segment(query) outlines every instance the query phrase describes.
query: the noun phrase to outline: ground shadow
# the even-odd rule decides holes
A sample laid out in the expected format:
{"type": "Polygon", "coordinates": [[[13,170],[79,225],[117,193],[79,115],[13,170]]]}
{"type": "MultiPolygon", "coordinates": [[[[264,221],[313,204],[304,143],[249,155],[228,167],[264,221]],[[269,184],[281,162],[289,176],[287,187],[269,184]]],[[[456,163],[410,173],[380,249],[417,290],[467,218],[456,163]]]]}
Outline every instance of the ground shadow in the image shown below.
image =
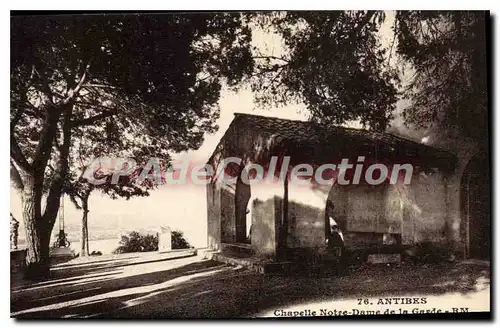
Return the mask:
{"type": "MultiPolygon", "coordinates": [[[[176,266],[168,269],[126,276],[106,275],[106,269],[100,269],[100,275],[83,287],[76,280],[69,284],[19,292],[12,297],[11,311],[18,318],[77,317],[114,318],[224,318],[252,316],[272,308],[303,304],[325,300],[376,296],[381,297],[414,294],[437,295],[451,292],[468,293],[476,290],[478,278],[483,277],[489,282],[489,267],[475,264],[457,264],[449,263],[430,265],[417,265],[405,264],[390,266],[362,266],[342,276],[329,275],[309,276],[260,275],[238,267],[233,267],[210,260],[196,259],[178,259],[176,266]]],[[[154,264],[145,264],[145,269],[153,268],[154,264]]]]}

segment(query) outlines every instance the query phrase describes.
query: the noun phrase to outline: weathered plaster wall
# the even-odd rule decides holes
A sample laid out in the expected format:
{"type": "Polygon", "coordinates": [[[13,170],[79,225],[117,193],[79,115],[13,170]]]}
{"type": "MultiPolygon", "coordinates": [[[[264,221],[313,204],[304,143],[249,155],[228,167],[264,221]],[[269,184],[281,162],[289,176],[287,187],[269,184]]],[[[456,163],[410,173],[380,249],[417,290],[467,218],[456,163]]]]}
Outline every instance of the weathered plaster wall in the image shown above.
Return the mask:
{"type": "Polygon", "coordinates": [[[220,204],[221,196],[220,187],[217,183],[213,182],[207,185],[207,218],[208,222],[207,226],[208,232],[208,245],[209,249],[216,250],[220,250],[221,236],[221,223],[220,219],[221,207],[221,202],[220,204]]]}
{"type": "Polygon", "coordinates": [[[365,186],[361,185],[351,186],[343,186],[335,184],[331,187],[315,185],[311,187],[289,185],[289,203],[288,207],[289,219],[289,228],[287,246],[292,248],[313,247],[311,248],[324,246],[326,229],[325,224],[325,215],[326,199],[330,200],[334,205],[334,219],[344,233],[346,245],[371,244],[380,241],[375,239],[375,233],[401,233],[403,213],[397,191],[394,191],[395,187],[385,186],[365,186]]]}
{"type": "Polygon", "coordinates": [[[385,193],[386,187],[382,185],[378,186],[354,185],[344,189],[347,191],[347,225],[346,230],[352,232],[386,232],[384,202],[386,195],[385,193]]]}
{"type": "Polygon", "coordinates": [[[245,242],[247,238],[247,233],[250,228],[246,226],[251,223],[247,221],[247,216],[250,217],[247,213],[248,208],[252,205],[249,202],[251,195],[251,187],[247,184],[242,181],[242,179],[237,179],[235,195],[235,219],[236,223],[235,232],[235,240],[239,242],[245,242]]]}
{"type": "MultiPolygon", "coordinates": [[[[353,245],[381,243],[380,234],[400,234],[403,244],[411,244],[424,241],[429,241],[442,243],[446,241],[447,217],[447,207],[446,180],[441,172],[436,171],[430,174],[420,173],[414,176],[410,185],[348,186],[333,185],[331,189],[319,186],[298,186],[290,184],[288,188],[288,226],[287,247],[292,248],[312,248],[324,246],[325,237],[325,221],[324,217],[326,200],[330,199],[334,204],[335,219],[344,233],[346,245],[353,245]]],[[[255,230],[252,230],[252,244],[257,249],[261,247],[269,250],[275,239],[265,246],[265,234],[269,233],[270,220],[274,212],[274,220],[279,220],[280,216],[277,216],[271,198],[280,195],[279,191],[267,196],[259,202],[258,208],[252,207],[252,219],[255,223],[255,230]],[[260,228],[269,231],[258,236],[260,228]],[[258,222],[262,218],[266,223],[261,226],[258,222]]]]}
{"type": "Polygon", "coordinates": [[[467,252],[467,242],[465,232],[465,227],[467,223],[461,212],[461,198],[460,194],[461,190],[461,180],[467,165],[477,150],[476,145],[472,143],[463,143],[461,148],[456,151],[459,161],[458,166],[453,174],[446,179],[446,195],[447,211],[448,231],[447,231],[450,241],[454,243],[455,250],[461,253],[465,256],[467,252]]]}
{"type": "Polygon", "coordinates": [[[350,185],[346,186],[336,184],[329,190],[328,198],[334,205],[334,218],[342,231],[344,236],[344,242],[346,246],[356,246],[382,244],[382,237],[375,233],[385,233],[390,231],[397,232],[397,223],[395,224],[393,215],[386,216],[385,204],[387,199],[389,187],[385,186],[350,185]]]}
{"type": "Polygon", "coordinates": [[[404,204],[414,210],[413,216],[414,218],[414,243],[428,241],[443,243],[446,241],[446,220],[447,216],[446,203],[446,194],[444,177],[440,172],[436,171],[427,174],[423,172],[413,177],[410,188],[412,204],[404,204]]]}
{"type": "Polygon", "coordinates": [[[279,230],[280,225],[283,215],[283,185],[279,184],[261,184],[251,185],[252,194],[251,205],[252,226],[251,239],[251,244],[256,256],[275,260],[277,253],[279,230]]]}
{"type": "Polygon", "coordinates": [[[316,185],[310,186],[300,186],[289,183],[288,190],[288,225],[287,247],[292,248],[313,248],[325,246],[325,208],[328,188],[316,185]]]}
{"type": "Polygon", "coordinates": [[[324,209],[319,208],[305,204],[291,201],[293,202],[289,202],[289,224],[287,244],[288,247],[316,247],[324,243],[325,238],[324,217],[324,209]]]}
{"type": "Polygon", "coordinates": [[[268,258],[273,258],[276,256],[277,238],[276,219],[275,221],[276,208],[280,204],[274,199],[270,199],[263,201],[256,199],[253,202],[253,215],[252,219],[254,223],[252,230],[251,240],[252,248],[257,256],[268,258]]]}
{"type": "MultiPolygon", "coordinates": [[[[446,241],[447,214],[446,197],[446,180],[441,172],[434,170],[432,173],[426,173],[422,172],[414,174],[409,185],[400,184],[390,185],[387,188],[384,201],[385,225],[386,223],[385,233],[401,233],[401,240],[403,244],[412,244],[427,241],[442,243],[446,241]]],[[[383,228],[380,232],[384,232],[383,228]]]]}
{"type": "Polygon", "coordinates": [[[429,145],[449,150],[455,153],[458,159],[458,165],[453,172],[446,177],[446,197],[447,219],[447,235],[448,241],[452,243],[457,253],[467,257],[467,241],[466,230],[467,222],[461,210],[461,179],[468,164],[473,157],[478,153],[485,153],[484,149],[488,149],[488,140],[484,140],[484,144],[479,143],[475,140],[469,139],[456,132],[443,129],[436,130],[429,135],[429,145]]]}
{"type": "Polygon", "coordinates": [[[396,185],[386,185],[384,192],[384,215],[383,220],[379,221],[378,227],[377,231],[380,232],[394,234],[403,234],[404,227],[405,223],[403,213],[404,215],[404,208],[403,203],[401,199],[401,195],[396,185]]]}
{"type": "MultiPolygon", "coordinates": [[[[216,180],[217,193],[214,197],[207,186],[207,213],[209,224],[208,231],[209,247],[213,247],[221,242],[226,242],[231,243],[236,241],[236,222],[235,183],[226,184],[216,180]]],[[[227,131],[223,139],[216,149],[208,164],[210,164],[216,173],[222,160],[231,157],[236,157],[242,159],[244,165],[253,161],[248,154],[258,154],[266,149],[269,138],[255,133],[255,129],[243,124],[231,124],[227,131]]],[[[246,231],[239,231],[240,234],[248,236],[252,222],[253,210],[251,205],[258,193],[254,196],[253,191],[246,189],[245,193],[250,192],[252,196],[248,204],[250,212],[246,217],[246,231]]],[[[264,198],[261,194],[259,199],[265,201],[273,197],[268,191],[264,198]]],[[[243,204],[239,204],[238,208],[242,213],[245,209],[243,204]]],[[[279,196],[283,196],[282,187],[279,196]]],[[[257,251],[260,246],[256,245],[257,251]]],[[[241,203],[246,202],[242,199],[241,203]]]]}
{"type": "Polygon", "coordinates": [[[236,241],[236,231],[235,208],[235,195],[233,186],[229,186],[225,184],[221,184],[221,209],[220,213],[221,227],[221,241],[224,243],[230,243],[236,241]]]}
{"type": "Polygon", "coordinates": [[[382,241],[369,233],[388,234],[400,234],[403,245],[424,241],[443,242],[446,236],[445,232],[447,225],[446,180],[441,172],[437,171],[431,174],[415,174],[410,185],[398,184],[394,185],[365,186],[361,185],[346,186],[334,185],[330,191],[328,197],[335,205],[335,219],[343,231],[346,245],[351,245],[378,242],[382,241]]]}

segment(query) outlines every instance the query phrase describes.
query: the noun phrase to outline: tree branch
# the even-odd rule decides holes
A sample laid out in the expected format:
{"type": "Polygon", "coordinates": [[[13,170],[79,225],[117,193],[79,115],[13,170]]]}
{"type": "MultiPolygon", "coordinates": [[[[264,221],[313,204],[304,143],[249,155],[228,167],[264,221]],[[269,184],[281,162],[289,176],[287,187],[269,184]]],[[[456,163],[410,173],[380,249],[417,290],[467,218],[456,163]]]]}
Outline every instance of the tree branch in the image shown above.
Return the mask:
{"type": "Polygon", "coordinates": [[[65,104],[67,104],[75,98],[75,97],[79,92],[84,84],[86,80],[88,69],[90,68],[91,60],[89,60],[88,64],[87,64],[79,81],[74,89],[68,92],[68,97],[65,98],[63,102],[65,104]]]}
{"type": "Polygon", "coordinates": [[[87,84],[83,86],[85,87],[98,88],[102,88],[113,89],[113,90],[117,89],[116,87],[112,85],[102,84],[87,84]]]}
{"type": "Polygon", "coordinates": [[[50,186],[47,198],[45,212],[43,213],[42,220],[47,221],[46,223],[52,226],[54,220],[60,205],[60,198],[63,191],[63,187],[69,167],[69,159],[68,161],[71,143],[71,120],[72,110],[64,112],[63,121],[63,142],[60,148],[60,150],[57,168],[52,182],[50,186]]]}
{"type": "Polygon", "coordinates": [[[22,151],[14,135],[14,131],[11,130],[11,134],[10,141],[11,145],[10,152],[11,159],[13,159],[20,167],[28,172],[32,171],[33,167],[27,160],[22,151]]]}
{"type": "Polygon", "coordinates": [[[110,111],[112,112],[116,111],[116,108],[111,107],[99,104],[92,104],[91,102],[83,101],[76,101],[75,104],[83,106],[93,107],[102,109],[106,111],[110,111]]]}
{"type": "Polygon", "coordinates": [[[47,115],[43,123],[43,127],[33,163],[34,170],[44,171],[48,160],[50,158],[53,141],[57,134],[58,124],[61,112],[61,109],[57,108],[56,111],[47,111],[47,115]]]}
{"type": "Polygon", "coordinates": [[[281,57],[273,56],[253,56],[253,59],[272,59],[279,60],[289,63],[290,61],[281,57]]]}
{"type": "Polygon", "coordinates": [[[118,112],[114,111],[107,111],[100,114],[94,116],[79,120],[73,121],[71,122],[71,126],[74,127],[89,125],[91,125],[98,121],[114,115],[118,112]]]}
{"type": "Polygon", "coordinates": [[[20,173],[16,166],[15,162],[11,159],[10,162],[10,167],[11,179],[14,184],[14,187],[19,190],[23,190],[24,188],[24,184],[20,173]]]}
{"type": "Polygon", "coordinates": [[[21,118],[23,113],[24,113],[26,109],[23,105],[15,114],[12,120],[10,125],[11,131],[13,130],[21,118]]]}
{"type": "Polygon", "coordinates": [[[38,76],[42,85],[43,92],[45,93],[51,105],[54,105],[53,94],[52,92],[45,76],[44,73],[37,69],[33,65],[33,70],[38,76]]]}

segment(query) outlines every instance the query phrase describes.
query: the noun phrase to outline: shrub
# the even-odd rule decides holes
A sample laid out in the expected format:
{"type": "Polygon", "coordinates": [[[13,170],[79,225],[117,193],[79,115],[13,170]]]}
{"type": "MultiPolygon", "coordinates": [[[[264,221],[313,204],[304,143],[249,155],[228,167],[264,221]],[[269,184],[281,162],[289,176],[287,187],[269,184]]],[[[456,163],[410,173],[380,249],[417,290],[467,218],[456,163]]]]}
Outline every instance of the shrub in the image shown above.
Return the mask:
{"type": "Polygon", "coordinates": [[[142,252],[153,251],[158,250],[158,237],[154,235],[146,234],[148,235],[143,235],[136,231],[132,231],[128,236],[124,235],[123,234],[119,243],[119,247],[112,252],[116,254],[136,252],[142,252]]]}
{"type": "Polygon", "coordinates": [[[188,241],[184,238],[183,233],[180,231],[172,231],[172,249],[182,249],[191,248],[191,246],[188,241]]]}
{"type": "MultiPolygon", "coordinates": [[[[132,231],[128,236],[123,235],[119,243],[119,247],[114,250],[113,253],[116,254],[136,252],[158,251],[158,236],[149,234],[143,235],[136,231],[132,231]]],[[[172,249],[181,249],[190,248],[191,246],[183,236],[183,233],[179,231],[172,231],[172,249]]]]}

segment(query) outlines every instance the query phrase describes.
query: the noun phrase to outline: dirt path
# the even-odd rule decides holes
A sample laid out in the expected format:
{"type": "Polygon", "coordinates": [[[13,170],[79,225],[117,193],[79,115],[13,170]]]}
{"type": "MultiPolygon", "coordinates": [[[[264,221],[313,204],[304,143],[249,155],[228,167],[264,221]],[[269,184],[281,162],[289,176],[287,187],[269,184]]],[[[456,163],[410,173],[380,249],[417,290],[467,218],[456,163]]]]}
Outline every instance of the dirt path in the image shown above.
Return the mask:
{"type": "Polygon", "coordinates": [[[377,303],[379,297],[391,298],[417,295],[421,297],[428,297],[428,307],[453,305],[442,299],[469,300],[475,297],[482,301],[478,307],[490,306],[485,295],[489,293],[490,266],[480,263],[463,263],[417,266],[402,265],[394,266],[368,266],[356,269],[341,277],[330,275],[312,277],[302,276],[266,276],[255,274],[241,268],[229,266],[196,256],[169,260],[157,255],[131,254],[113,259],[103,259],[98,261],[55,266],[51,280],[27,285],[13,289],[11,300],[11,315],[19,318],[32,317],[179,317],[212,317],[216,318],[250,316],[276,316],[275,310],[298,312],[307,305],[308,309],[325,307],[331,309],[344,306],[348,308],[363,308],[356,305],[358,298],[367,298],[377,303]]]}

